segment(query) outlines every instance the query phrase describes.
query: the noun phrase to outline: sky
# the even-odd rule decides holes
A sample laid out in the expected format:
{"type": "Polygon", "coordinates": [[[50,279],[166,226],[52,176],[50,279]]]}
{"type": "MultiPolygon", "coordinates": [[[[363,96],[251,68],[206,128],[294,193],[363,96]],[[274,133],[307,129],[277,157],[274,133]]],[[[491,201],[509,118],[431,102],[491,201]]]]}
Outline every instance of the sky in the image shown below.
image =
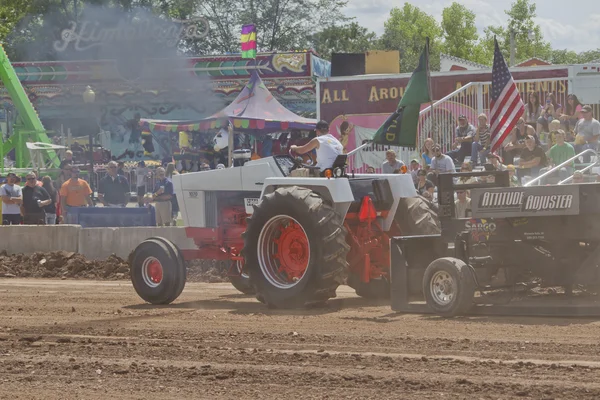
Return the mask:
{"type": "MultiPolygon", "coordinates": [[[[568,49],[578,52],[600,48],[600,10],[597,6],[598,0],[537,0],[537,15],[535,22],[540,25],[545,40],[550,42],[554,49],[568,49]]],[[[357,22],[380,35],[384,28],[384,22],[388,19],[390,11],[393,7],[403,7],[405,0],[348,0],[348,4],[344,12],[347,16],[356,17],[357,22]]],[[[507,16],[504,11],[509,9],[514,0],[456,0],[475,13],[476,17],[476,25],[481,35],[486,25],[507,25],[507,16]]],[[[442,10],[453,2],[452,0],[408,0],[408,2],[435,17],[440,23],[442,10]]]]}

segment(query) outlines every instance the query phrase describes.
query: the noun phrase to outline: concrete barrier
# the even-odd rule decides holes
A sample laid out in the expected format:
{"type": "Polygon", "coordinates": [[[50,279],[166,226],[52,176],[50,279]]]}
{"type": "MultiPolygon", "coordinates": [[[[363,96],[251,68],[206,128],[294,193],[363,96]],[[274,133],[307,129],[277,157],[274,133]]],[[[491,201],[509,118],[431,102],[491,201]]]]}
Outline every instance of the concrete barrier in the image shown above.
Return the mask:
{"type": "Polygon", "coordinates": [[[118,246],[118,232],[120,228],[81,228],[79,232],[78,243],[78,252],[82,254],[89,259],[104,259],[114,253],[121,257],[117,250],[118,246]]]}
{"type": "Polygon", "coordinates": [[[13,225],[9,226],[0,226],[0,250],[6,250],[9,254],[22,253],[45,252],[60,250],[72,252],[78,252],[80,225],[74,225],[33,226],[24,225],[13,225]]]}
{"type": "Polygon", "coordinates": [[[184,227],[137,227],[115,228],[82,228],[78,225],[36,226],[14,225],[16,226],[0,226],[0,250],[6,250],[9,254],[57,251],[61,250],[80,253],[89,259],[104,259],[113,254],[125,259],[145,239],[157,236],[163,237],[170,240],[181,249],[194,249],[195,245],[192,239],[187,238],[184,227]]]}
{"type": "Polygon", "coordinates": [[[133,250],[145,239],[158,236],[163,237],[171,241],[181,249],[194,249],[195,245],[192,239],[187,238],[184,227],[125,227],[123,228],[82,228],[80,236],[80,245],[79,252],[89,258],[94,258],[98,259],[105,258],[113,253],[122,258],[126,259],[133,250]],[[86,231],[95,229],[115,229],[111,240],[108,233],[103,233],[101,239],[103,244],[101,248],[97,248],[92,237],[86,237],[86,231]]]}

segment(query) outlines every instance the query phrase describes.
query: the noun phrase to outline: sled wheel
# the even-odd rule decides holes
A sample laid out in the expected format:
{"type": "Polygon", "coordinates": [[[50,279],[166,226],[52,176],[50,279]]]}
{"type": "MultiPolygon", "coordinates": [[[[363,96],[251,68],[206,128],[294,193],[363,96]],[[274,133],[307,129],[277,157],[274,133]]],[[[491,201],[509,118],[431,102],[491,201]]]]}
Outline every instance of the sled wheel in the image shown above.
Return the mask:
{"type": "Polygon", "coordinates": [[[355,274],[349,274],[347,284],[354,289],[358,296],[368,299],[390,299],[390,284],[388,279],[383,276],[379,278],[370,280],[369,283],[365,283],[360,280],[360,277],[355,274]]]}
{"type": "Polygon", "coordinates": [[[169,304],[179,297],[185,285],[186,279],[186,268],[179,249],[171,242],[163,238],[154,237],[143,241],[130,256],[130,271],[132,283],[138,295],[144,300],[152,304],[169,304]]]}
{"type": "Polygon", "coordinates": [[[249,294],[247,295],[255,294],[254,287],[251,285],[248,274],[244,270],[243,265],[243,261],[236,261],[232,269],[232,275],[229,276],[229,279],[233,286],[239,291],[244,294],[249,294]]]}
{"type": "Polygon", "coordinates": [[[336,289],[343,282],[347,267],[346,257],[350,248],[345,240],[346,234],[341,216],[337,215],[332,207],[324,202],[321,196],[309,189],[297,187],[285,187],[265,196],[255,208],[252,216],[248,221],[248,228],[244,235],[244,254],[247,270],[258,299],[271,307],[282,308],[296,308],[321,303],[334,296],[336,289]]]}
{"type": "Polygon", "coordinates": [[[436,313],[445,317],[451,317],[463,314],[469,311],[473,304],[475,289],[475,282],[471,271],[467,265],[461,260],[455,258],[447,257],[434,260],[426,269],[423,280],[423,292],[428,306],[436,313]]]}

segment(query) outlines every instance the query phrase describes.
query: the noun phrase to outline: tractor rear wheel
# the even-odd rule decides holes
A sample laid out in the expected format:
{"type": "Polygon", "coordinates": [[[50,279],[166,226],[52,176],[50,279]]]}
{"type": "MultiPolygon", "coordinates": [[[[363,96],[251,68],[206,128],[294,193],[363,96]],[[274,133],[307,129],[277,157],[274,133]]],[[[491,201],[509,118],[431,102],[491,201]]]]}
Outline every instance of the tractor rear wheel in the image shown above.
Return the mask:
{"type": "Polygon", "coordinates": [[[395,219],[399,226],[403,236],[424,235],[438,234],[441,233],[441,225],[438,217],[437,208],[434,203],[421,196],[410,198],[401,198],[395,215],[395,219]]]}
{"type": "Polygon", "coordinates": [[[445,317],[452,317],[466,313],[472,308],[476,286],[474,278],[469,266],[459,259],[448,257],[435,259],[426,269],[423,279],[423,292],[428,306],[436,313],[445,317]]]}
{"type": "Polygon", "coordinates": [[[336,288],[344,281],[347,268],[346,257],[350,248],[345,240],[346,234],[342,219],[329,204],[325,202],[321,196],[309,189],[298,187],[283,187],[264,197],[254,209],[252,217],[248,219],[248,228],[244,235],[244,256],[250,280],[255,289],[257,299],[271,307],[280,308],[295,308],[322,303],[335,295],[336,288]]]}
{"type": "Polygon", "coordinates": [[[244,294],[250,295],[255,293],[254,288],[250,282],[248,274],[243,270],[243,261],[236,261],[233,267],[235,274],[230,275],[229,279],[233,286],[239,291],[244,294]]]}
{"type": "Polygon", "coordinates": [[[152,304],[169,304],[179,297],[186,283],[186,269],[183,258],[178,248],[171,241],[158,237],[154,237],[144,241],[134,250],[129,259],[131,279],[135,290],[142,299],[152,304]]]}

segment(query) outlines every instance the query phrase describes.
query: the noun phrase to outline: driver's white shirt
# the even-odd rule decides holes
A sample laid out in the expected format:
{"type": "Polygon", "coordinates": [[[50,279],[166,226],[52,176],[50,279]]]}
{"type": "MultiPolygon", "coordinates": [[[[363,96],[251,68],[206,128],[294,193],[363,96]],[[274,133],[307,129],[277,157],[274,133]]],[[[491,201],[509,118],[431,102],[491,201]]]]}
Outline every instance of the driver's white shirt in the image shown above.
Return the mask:
{"type": "Polygon", "coordinates": [[[326,134],[324,135],[318,136],[315,138],[319,141],[319,146],[316,150],[317,163],[315,167],[319,167],[323,171],[328,168],[331,168],[337,156],[343,154],[343,146],[340,141],[330,134],[326,134]]]}

